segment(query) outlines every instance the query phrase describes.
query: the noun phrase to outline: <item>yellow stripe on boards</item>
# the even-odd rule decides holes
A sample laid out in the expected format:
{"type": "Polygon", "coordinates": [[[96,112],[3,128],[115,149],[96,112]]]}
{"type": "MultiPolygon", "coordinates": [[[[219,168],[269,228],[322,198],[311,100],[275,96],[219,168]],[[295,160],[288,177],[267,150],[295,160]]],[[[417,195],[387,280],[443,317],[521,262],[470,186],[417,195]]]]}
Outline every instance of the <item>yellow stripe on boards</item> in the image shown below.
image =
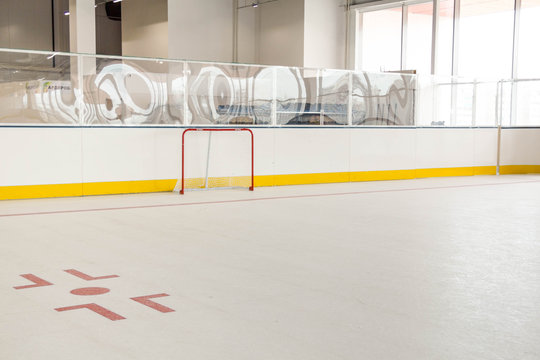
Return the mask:
{"type": "MultiPolygon", "coordinates": [[[[481,166],[475,167],[438,168],[426,169],[341,172],[304,174],[268,175],[255,176],[255,187],[293,185],[333,183],[391,180],[399,180],[430,177],[468,176],[477,175],[494,175],[496,171],[496,166],[481,166]]],[[[100,195],[173,191],[178,179],[167,179],[165,180],[146,180],[65,184],[39,185],[8,186],[0,187],[0,200],[59,197],[91,195],[100,195]]],[[[515,174],[540,173],[540,165],[505,165],[500,168],[500,174],[515,174]]],[[[233,183],[245,184],[249,177],[234,177],[233,183]]],[[[209,184],[223,182],[227,178],[209,178],[209,184]]],[[[193,183],[200,183],[201,179],[186,179],[186,184],[193,183]]]]}
{"type": "Polygon", "coordinates": [[[46,198],[55,197],[59,197],[82,196],[82,184],[78,183],[72,184],[61,184],[39,185],[6,186],[0,187],[0,200],[19,199],[46,198]]]}
{"type": "Polygon", "coordinates": [[[383,171],[373,171],[351,172],[351,182],[373,181],[390,180],[394,180],[415,179],[415,170],[385,170],[383,171]]]}
{"type": "Polygon", "coordinates": [[[455,167],[453,168],[440,168],[416,169],[415,174],[416,172],[416,178],[443,177],[466,176],[474,176],[474,167],[455,167]]]}
{"type": "Polygon", "coordinates": [[[500,173],[501,175],[508,174],[523,174],[536,173],[540,173],[540,165],[502,165],[504,166],[500,166],[500,173]]]}
{"type": "Polygon", "coordinates": [[[151,180],[129,181],[107,182],[101,182],[83,183],[83,195],[97,195],[118,194],[139,193],[172,191],[174,188],[177,181],[175,178],[171,180],[151,180]]]}
{"type": "Polygon", "coordinates": [[[496,166],[476,166],[478,167],[474,167],[474,175],[496,175],[496,166]]]}
{"type": "Polygon", "coordinates": [[[292,185],[315,184],[334,183],[349,182],[350,176],[350,172],[334,172],[332,173],[324,173],[302,174],[298,174],[276,175],[273,176],[275,186],[292,185]]]}

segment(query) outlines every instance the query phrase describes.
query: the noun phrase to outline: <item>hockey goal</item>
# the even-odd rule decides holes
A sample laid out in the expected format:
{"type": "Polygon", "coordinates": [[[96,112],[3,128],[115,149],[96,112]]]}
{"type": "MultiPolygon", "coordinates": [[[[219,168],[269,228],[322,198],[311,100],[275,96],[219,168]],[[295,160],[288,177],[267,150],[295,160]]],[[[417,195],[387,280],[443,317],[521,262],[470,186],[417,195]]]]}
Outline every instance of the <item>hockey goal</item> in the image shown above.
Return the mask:
{"type": "Polygon", "coordinates": [[[184,130],[182,134],[181,177],[177,185],[180,194],[184,194],[185,190],[202,190],[214,188],[229,188],[246,187],[252,192],[254,188],[254,139],[253,132],[246,128],[189,128],[184,130]]]}

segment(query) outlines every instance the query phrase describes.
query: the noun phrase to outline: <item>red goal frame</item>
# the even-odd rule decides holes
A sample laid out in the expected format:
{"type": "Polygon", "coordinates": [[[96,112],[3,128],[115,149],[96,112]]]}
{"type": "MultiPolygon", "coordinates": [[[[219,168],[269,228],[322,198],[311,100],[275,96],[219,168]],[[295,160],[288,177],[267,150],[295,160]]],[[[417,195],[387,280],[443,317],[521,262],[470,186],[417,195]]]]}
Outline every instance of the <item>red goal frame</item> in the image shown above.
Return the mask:
{"type": "Polygon", "coordinates": [[[245,131],[250,133],[251,139],[251,185],[249,188],[250,192],[254,190],[254,136],[252,130],[245,128],[188,128],[183,131],[182,136],[182,151],[181,174],[181,189],[179,193],[180,195],[184,194],[184,179],[185,181],[184,169],[185,159],[184,161],[185,145],[185,136],[188,132],[197,131],[215,132],[226,131],[245,131]]]}

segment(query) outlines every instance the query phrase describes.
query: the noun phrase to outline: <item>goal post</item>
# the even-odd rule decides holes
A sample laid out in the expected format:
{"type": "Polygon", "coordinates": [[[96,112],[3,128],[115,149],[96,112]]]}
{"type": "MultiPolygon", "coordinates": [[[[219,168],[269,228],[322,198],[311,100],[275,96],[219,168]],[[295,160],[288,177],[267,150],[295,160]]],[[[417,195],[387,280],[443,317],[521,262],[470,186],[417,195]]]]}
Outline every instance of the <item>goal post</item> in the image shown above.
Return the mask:
{"type": "MultiPolygon", "coordinates": [[[[240,186],[244,186],[248,187],[250,191],[254,191],[254,136],[252,130],[245,128],[188,128],[183,131],[182,136],[181,172],[180,187],[179,193],[184,194],[187,189],[186,182],[188,179],[186,172],[186,155],[190,155],[190,149],[186,145],[186,138],[188,138],[190,133],[194,132],[199,134],[208,133],[206,153],[206,164],[198,164],[205,166],[200,170],[204,172],[204,176],[195,180],[196,184],[190,187],[198,189],[206,189],[216,187],[223,187],[228,188],[240,186]],[[212,177],[209,172],[212,170],[211,161],[212,150],[212,133],[224,133],[222,132],[246,133],[249,137],[249,149],[242,150],[243,155],[247,152],[251,155],[246,164],[242,164],[243,176],[228,176],[212,177]],[[212,184],[208,184],[214,180],[212,184]]],[[[199,162],[205,161],[199,157],[199,162]]],[[[242,161],[242,159],[235,159],[238,161],[242,161]]]]}

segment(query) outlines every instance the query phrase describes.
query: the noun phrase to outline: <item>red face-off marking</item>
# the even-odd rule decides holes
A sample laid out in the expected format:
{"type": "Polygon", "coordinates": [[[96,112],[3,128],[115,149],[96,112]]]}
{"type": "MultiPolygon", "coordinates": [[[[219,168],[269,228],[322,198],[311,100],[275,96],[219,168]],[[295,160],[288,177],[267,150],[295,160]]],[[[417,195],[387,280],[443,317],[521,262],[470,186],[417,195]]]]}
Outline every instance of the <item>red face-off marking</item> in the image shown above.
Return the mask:
{"type": "Polygon", "coordinates": [[[107,288],[97,287],[87,287],[85,288],[81,288],[72,290],[70,293],[76,295],[88,296],[93,295],[99,295],[107,293],[111,290],[107,288]]]}
{"type": "Polygon", "coordinates": [[[115,278],[119,276],[117,275],[109,275],[96,277],[86,274],[74,269],[63,270],[70,274],[80,278],[87,281],[98,280],[113,278],[115,278]]]}
{"type": "Polygon", "coordinates": [[[109,310],[101,306],[94,303],[86,304],[79,305],[60,308],[54,309],[59,312],[67,311],[72,310],[82,309],[86,308],[96,313],[113,321],[126,319],[124,317],[109,310]]]}
{"type": "Polygon", "coordinates": [[[150,300],[149,299],[169,296],[170,295],[164,293],[162,294],[156,294],[138,297],[130,298],[133,300],[151,308],[160,312],[165,313],[170,312],[174,312],[175,310],[150,300]]]}
{"type": "MultiPolygon", "coordinates": [[[[95,303],[77,305],[57,308],[55,310],[59,312],[82,309],[87,309],[104,317],[113,321],[126,319],[124,317],[95,303]]],[[[165,297],[170,295],[162,293],[160,294],[154,294],[130,298],[130,299],[150,308],[163,313],[174,312],[175,310],[151,300],[150,299],[165,297]]],[[[74,295],[87,296],[92,296],[104,294],[110,292],[110,289],[102,287],[85,287],[72,290],[70,293],[74,295]]],[[[22,277],[32,282],[34,284],[27,285],[15,286],[14,289],[19,290],[53,285],[54,284],[31,274],[23,274],[22,277]]],[[[102,280],[119,277],[118,275],[92,276],[74,269],[63,270],[70,274],[86,281],[102,280]]]]}
{"type": "Polygon", "coordinates": [[[48,286],[53,285],[53,284],[32,274],[22,274],[20,276],[28,280],[33,282],[35,284],[19,286],[13,287],[17,290],[32,288],[44,286],[48,286]]]}

